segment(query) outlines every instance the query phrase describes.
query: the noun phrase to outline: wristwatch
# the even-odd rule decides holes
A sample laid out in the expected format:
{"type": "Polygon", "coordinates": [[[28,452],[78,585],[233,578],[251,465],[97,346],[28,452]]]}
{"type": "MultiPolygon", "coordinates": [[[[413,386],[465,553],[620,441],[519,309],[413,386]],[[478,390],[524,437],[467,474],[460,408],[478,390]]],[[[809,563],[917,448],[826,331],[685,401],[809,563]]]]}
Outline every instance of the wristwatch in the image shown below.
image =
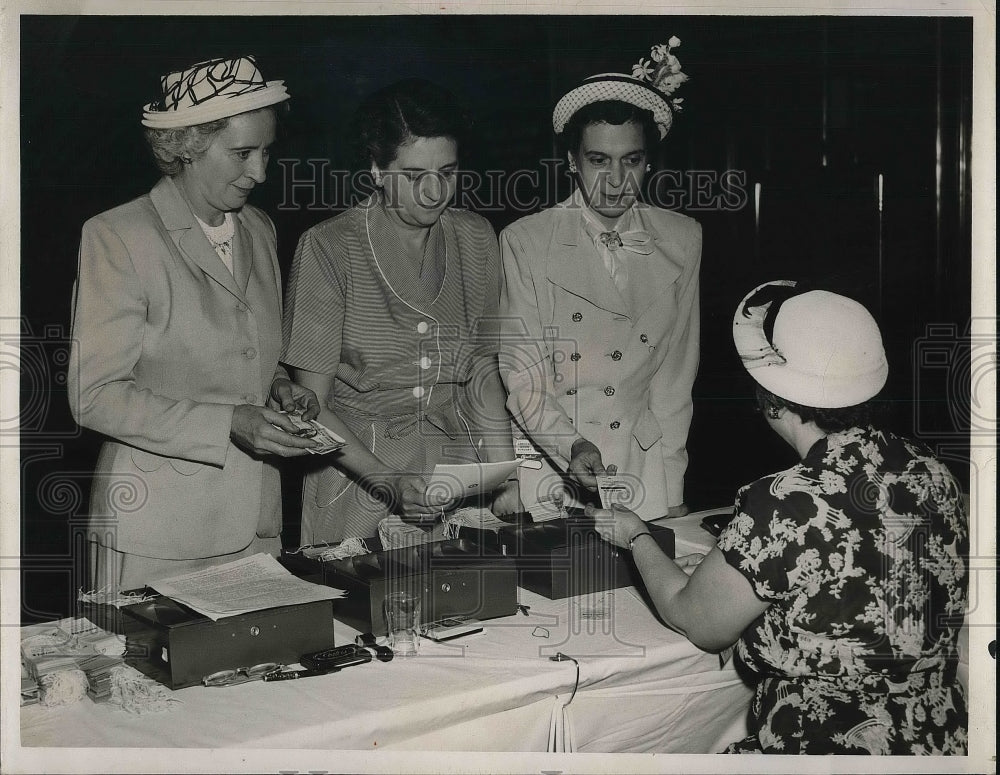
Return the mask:
{"type": "Polygon", "coordinates": [[[628,547],[629,551],[633,551],[633,546],[635,542],[639,537],[646,536],[651,536],[652,538],[652,533],[648,531],[643,531],[634,535],[628,542],[628,547]]]}

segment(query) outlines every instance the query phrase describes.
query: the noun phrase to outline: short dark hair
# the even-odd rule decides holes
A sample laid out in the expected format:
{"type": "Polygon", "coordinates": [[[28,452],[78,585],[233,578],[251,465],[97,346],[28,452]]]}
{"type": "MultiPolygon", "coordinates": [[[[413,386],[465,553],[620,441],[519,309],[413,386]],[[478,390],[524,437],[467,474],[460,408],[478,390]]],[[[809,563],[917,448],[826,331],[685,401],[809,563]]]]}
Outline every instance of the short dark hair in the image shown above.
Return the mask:
{"type": "Polygon", "coordinates": [[[633,122],[642,125],[647,153],[651,152],[660,141],[660,134],[651,111],[620,100],[607,100],[587,104],[572,115],[559,136],[560,141],[563,145],[563,151],[570,151],[575,157],[578,153],[584,129],[592,124],[603,123],[618,125],[633,122]]]}
{"type": "Polygon", "coordinates": [[[452,92],[432,82],[418,78],[409,78],[394,83],[379,90],[364,100],[355,115],[353,134],[357,142],[357,154],[364,164],[372,162],[383,168],[397,157],[399,147],[416,138],[446,137],[454,140],[460,148],[467,139],[472,123],[469,115],[452,92]]]}
{"type": "Polygon", "coordinates": [[[784,408],[795,413],[805,422],[813,422],[823,431],[827,433],[839,432],[854,427],[864,427],[869,426],[877,412],[876,401],[872,399],[856,405],[842,408],[821,408],[804,406],[778,396],[757,383],[755,397],[759,409],[764,411],[767,407],[784,408]]]}

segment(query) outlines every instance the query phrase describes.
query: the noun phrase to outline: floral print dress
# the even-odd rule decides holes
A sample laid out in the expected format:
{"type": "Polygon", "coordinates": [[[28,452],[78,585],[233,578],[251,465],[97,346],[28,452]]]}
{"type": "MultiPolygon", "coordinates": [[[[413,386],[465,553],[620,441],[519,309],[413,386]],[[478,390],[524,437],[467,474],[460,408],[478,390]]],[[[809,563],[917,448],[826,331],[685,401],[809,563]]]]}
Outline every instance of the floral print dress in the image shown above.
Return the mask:
{"type": "Polygon", "coordinates": [[[965,754],[967,745],[967,711],[964,693],[956,678],[958,634],[967,605],[968,520],[956,483],[944,465],[925,448],[887,432],[855,427],[820,439],[798,465],[750,484],[739,491],[734,518],[720,536],[719,546],[728,562],[748,579],[758,597],[772,604],[743,634],[737,645],[738,662],[758,680],[748,722],[752,736],[729,747],[729,753],[846,754],[965,754]]]}

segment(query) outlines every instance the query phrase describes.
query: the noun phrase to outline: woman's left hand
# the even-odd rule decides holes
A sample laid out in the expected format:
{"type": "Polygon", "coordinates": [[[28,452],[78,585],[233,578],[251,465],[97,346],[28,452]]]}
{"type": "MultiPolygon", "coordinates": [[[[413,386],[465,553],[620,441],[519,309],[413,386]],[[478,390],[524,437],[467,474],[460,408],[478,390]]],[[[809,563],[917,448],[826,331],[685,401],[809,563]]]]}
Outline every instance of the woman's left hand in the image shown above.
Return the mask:
{"type": "Polygon", "coordinates": [[[276,377],[271,384],[268,406],[276,411],[280,410],[290,414],[301,412],[301,418],[306,421],[314,419],[320,414],[320,404],[315,392],[294,382],[286,377],[276,377]]]}
{"type": "Polygon", "coordinates": [[[518,514],[524,512],[524,506],[520,496],[519,480],[513,479],[503,483],[494,491],[491,506],[492,513],[498,517],[510,514],[518,514]]]}
{"type": "Polygon", "coordinates": [[[585,508],[585,515],[595,520],[595,529],[605,540],[619,547],[627,547],[630,540],[639,533],[648,531],[648,526],[638,515],[626,508],[617,504],[611,509],[601,509],[588,504],[585,508]]]}

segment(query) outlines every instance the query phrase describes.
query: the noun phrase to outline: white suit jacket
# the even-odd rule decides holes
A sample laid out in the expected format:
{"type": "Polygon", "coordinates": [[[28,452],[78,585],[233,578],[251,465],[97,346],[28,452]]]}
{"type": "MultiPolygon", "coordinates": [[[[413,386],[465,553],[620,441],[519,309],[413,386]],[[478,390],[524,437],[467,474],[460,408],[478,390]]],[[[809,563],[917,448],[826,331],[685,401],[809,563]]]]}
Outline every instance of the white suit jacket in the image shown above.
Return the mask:
{"type": "Polygon", "coordinates": [[[260,211],[248,205],[236,215],[235,271],[231,274],[208,241],[172,179],[164,178],[145,196],[92,218],[83,227],[73,311],[73,342],[69,372],[70,403],[76,422],[109,437],[100,453],[91,493],[91,527],[100,543],[130,553],[166,559],[193,559],[238,551],[249,545],[255,536],[278,536],[281,526],[279,473],[273,466],[250,456],[229,442],[233,406],[244,403],[263,405],[277,371],[281,339],[281,289],[273,223],[260,211]]]}
{"type": "Polygon", "coordinates": [[[566,468],[573,442],[582,437],[596,443],[605,462],[641,482],[639,514],[647,519],[663,516],[666,507],[683,503],[683,478],[687,463],[686,442],[692,414],[691,392],[699,360],[699,276],[702,230],[696,221],[680,214],[637,203],[639,221],[652,238],[653,254],[629,259],[628,300],[620,294],[583,226],[578,193],[555,207],[521,219],[503,231],[500,239],[504,276],[501,304],[503,322],[500,367],[509,394],[508,407],[518,427],[557,467],[566,468]]]}

